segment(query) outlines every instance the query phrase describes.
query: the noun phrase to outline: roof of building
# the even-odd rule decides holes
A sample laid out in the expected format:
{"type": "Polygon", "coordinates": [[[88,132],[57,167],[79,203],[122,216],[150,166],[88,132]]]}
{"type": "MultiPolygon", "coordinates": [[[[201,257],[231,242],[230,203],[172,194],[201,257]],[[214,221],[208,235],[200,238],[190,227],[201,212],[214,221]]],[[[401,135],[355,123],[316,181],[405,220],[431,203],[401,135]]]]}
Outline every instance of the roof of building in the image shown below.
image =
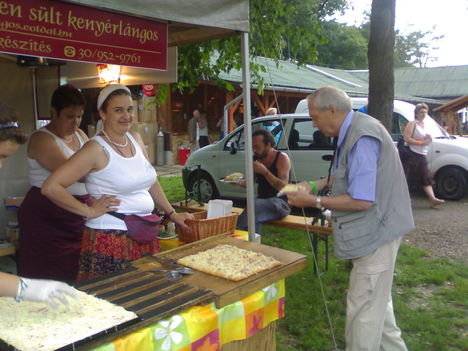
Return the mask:
{"type": "Polygon", "coordinates": [[[458,111],[468,106],[468,95],[463,95],[465,96],[460,97],[434,109],[434,111],[445,111],[443,112],[452,111],[458,111]]]}
{"type": "MultiPolygon", "coordinates": [[[[327,74],[321,73],[308,67],[301,66],[289,61],[279,61],[278,64],[272,59],[261,57],[255,58],[255,63],[259,64],[266,67],[266,72],[258,72],[264,81],[266,90],[286,90],[293,91],[310,92],[326,85],[333,85],[351,94],[367,96],[367,84],[363,86],[349,83],[339,77],[331,76],[327,74]]],[[[220,76],[221,79],[227,80],[239,84],[242,80],[242,71],[233,69],[228,73],[223,72],[220,76]]]]}
{"type": "MultiPolygon", "coordinates": [[[[441,67],[419,68],[415,67],[399,68],[395,68],[395,92],[398,92],[399,94],[438,99],[450,99],[468,94],[468,65],[463,66],[451,66],[441,67]]],[[[368,70],[348,70],[346,72],[363,81],[368,81],[368,70]]]]}
{"type": "MultiPolygon", "coordinates": [[[[352,96],[368,96],[368,70],[343,70],[310,65],[300,66],[293,62],[280,60],[277,64],[273,59],[258,57],[253,61],[267,68],[265,72],[258,73],[263,77],[266,90],[301,92],[310,92],[324,86],[333,85],[345,91],[352,96]]],[[[446,103],[448,99],[466,94],[468,90],[468,66],[462,66],[431,68],[396,68],[395,73],[395,99],[413,102],[423,102],[440,105],[446,103]]],[[[233,69],[228,73],[222,73],[219,78],[232,82],[240,84],[242,80],[242,71],[233,69]]]]}

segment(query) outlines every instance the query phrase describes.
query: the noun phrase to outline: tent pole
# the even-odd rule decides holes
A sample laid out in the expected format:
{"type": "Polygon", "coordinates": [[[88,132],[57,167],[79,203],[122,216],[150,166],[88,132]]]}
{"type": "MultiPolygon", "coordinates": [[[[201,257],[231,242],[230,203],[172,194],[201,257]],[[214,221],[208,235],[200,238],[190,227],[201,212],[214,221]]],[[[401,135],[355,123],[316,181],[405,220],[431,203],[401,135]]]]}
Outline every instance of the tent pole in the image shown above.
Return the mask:
{"type": "Polygon", "coordinates": [[[241,36],[242,73],[243,83],[242,89],[243,89],[244,126],[245,158],[245,167],[247,208],[248,220],[249,241],[255,241],[255,220],[254,203],[255,199],[253,178],[254,178],[253,170],[252,147],[252,140],[251,111],[250,79],[249,42],[248,33],[243,32],[241,36]]]}

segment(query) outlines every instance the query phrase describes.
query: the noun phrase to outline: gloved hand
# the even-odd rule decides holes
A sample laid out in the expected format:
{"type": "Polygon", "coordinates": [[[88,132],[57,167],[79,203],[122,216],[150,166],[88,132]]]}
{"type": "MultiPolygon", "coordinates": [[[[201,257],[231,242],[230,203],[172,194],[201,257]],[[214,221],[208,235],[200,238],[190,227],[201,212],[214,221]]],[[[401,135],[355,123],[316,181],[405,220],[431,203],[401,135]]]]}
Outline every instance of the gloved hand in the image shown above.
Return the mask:
{"type": "Polygon", "coordinates": [[[68,301],[65,295],[67,295],[73,298],[78,298],[77,292],[74,288],[63,282],[48,280],[37,279],[21,278],[20,280],[17,297],[16,296],[17,301],[22,299],[39,302],[46,302],[54,308],[58,307],[57,300],[65,305],[68,305],[68,301]]]}

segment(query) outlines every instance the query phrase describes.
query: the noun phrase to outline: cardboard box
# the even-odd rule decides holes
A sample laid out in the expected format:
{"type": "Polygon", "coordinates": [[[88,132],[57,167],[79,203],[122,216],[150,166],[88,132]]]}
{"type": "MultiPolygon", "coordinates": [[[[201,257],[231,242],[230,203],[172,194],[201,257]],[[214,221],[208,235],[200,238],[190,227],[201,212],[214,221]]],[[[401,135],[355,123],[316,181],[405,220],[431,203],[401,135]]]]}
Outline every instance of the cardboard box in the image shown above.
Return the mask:
{"type": "Polygon", "coordinates": [[[140,112],[141,110],[150,109],[156,109],[156,103],[155,105],[156,98],[153,96],[143,96],[138,99],[139,108],[140,112]]]}
{"type": "Polygon", "coordinates": [[[153,122],[157,121],[157,118],[156,109],[147,109],[139,111],[139,122],[153,122]]]}
{"type": "Polygon", "coordinates": [[[138,101],[138,121],[141,122],[155,122],[157,119],[156,108],[155,99],[154,95],[153,97],[143,96],[138,101]]]}
{"type": "Polygon", "coordinates": [[[138,123],[133,123],[131,128],[136,131],[140,134],[145,145],[151,144],[155,144],[156,142],[157,130],[158,130],[156,122],[149,122],[151,123],[143,122],[136,122],[138,123]]]}
{"type": "Polygon", "coordinates": [[[4,203],[5,207],[7,210],[18,209],[21,205],[24,199],[24,197],[7,197],[5,198],[4,199],[4,203]]]}
{"type": "Polygon", "coordinates": [[[138,122],[139,120],[139,109],[138,102],[137,100],[133,100],[134,117],[134,122],[138,122]]]}

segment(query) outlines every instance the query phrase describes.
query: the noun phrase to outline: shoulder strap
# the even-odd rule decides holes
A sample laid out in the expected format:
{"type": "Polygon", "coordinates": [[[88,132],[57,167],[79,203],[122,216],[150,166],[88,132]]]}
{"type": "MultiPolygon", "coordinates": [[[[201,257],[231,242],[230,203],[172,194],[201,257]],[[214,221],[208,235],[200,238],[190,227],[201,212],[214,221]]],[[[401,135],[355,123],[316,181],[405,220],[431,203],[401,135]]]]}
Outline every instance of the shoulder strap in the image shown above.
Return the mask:
{"type": "Polygon", "coordinates": [[[279,157],[281,153],[280,151],[276,150],[276,155],[274,160],[271,166],[271,167],[275,166],[279,157]]]}
{"type": "Polygon", "coordinates": [[[139,151],[142,155],[143,153],[143,151],[140,145],[137,141],[132,135],[130,132],[127,132],[126,134],[127,136],[133,144],[136,151],[137,152],[139,151]]]}
{"type": "Polygon", "coordinates": [[[80,148],[84,145],[84,141],[79,131],[76,131],[75,134],[79,142],[80,146],[80,148]]]}

